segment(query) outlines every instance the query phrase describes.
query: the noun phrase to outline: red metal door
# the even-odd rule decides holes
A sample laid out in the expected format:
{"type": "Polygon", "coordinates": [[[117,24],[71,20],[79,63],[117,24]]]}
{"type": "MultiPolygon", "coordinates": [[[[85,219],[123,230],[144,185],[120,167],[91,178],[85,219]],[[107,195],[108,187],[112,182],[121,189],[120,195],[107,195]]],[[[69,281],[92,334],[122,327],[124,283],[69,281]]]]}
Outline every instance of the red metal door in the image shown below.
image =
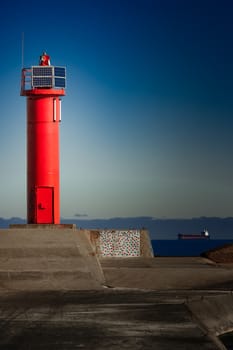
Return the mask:
{"type": "Polygon", "coordinates": [[[53,188],[51,187],[37,187],[36,190],[36,216],[37,220],[36,220],[38,224],[52,224],[54,223],[53,202],[53,188]]]}

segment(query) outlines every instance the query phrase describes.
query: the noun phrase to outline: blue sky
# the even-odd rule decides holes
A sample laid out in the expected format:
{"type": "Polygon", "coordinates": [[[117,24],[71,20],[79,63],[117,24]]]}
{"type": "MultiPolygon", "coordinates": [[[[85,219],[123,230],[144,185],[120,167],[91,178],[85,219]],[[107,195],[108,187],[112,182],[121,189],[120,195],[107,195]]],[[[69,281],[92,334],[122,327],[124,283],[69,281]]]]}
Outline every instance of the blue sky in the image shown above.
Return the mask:
{"type": "Polygon", "coordinates": [[[67,90],[62,102],[62,121],[60,129],[61,179],[61,216],[66,218],[79,214],[104,218],[120,216],[150,216],[160,218],[185,218],[201,216],[232,217],[233,181],[233,163],[232,159],[233,141],[232,133],[233,129],[233,6],[231,1],[188,0],[84,0],[50,1],[45,4],[29,1],[12,1],[2,4],[0,15],[1,48],[0,145],[0,217],[26,216],[26,99],[19,96],[21,64],[21,38],[24,31],[24,66],[29,67],[38,63],[39,55],[45,50],[51,55],[51,64],[67,67],[67,90]]]}

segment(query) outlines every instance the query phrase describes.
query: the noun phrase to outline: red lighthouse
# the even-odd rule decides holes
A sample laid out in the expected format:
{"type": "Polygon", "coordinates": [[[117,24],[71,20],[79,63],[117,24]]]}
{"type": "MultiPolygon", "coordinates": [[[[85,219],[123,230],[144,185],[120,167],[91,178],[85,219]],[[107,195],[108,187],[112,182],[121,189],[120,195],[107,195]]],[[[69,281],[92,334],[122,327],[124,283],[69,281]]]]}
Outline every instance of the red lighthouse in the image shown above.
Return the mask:
{"type": "MultiPolygon", "coordinates": [[[[27,96],[27,222],[30,224],[60,224],[60,195],[59,172],[59,125],[61,121],[61,96],[65,96],[66,78],[66,71],[64,67],[57,67],[40,63],[40,65],[22,69],[21,90],[21,96],[27,96]]],[[[50,64],[50,60],[46,61],[50,64]]]]}

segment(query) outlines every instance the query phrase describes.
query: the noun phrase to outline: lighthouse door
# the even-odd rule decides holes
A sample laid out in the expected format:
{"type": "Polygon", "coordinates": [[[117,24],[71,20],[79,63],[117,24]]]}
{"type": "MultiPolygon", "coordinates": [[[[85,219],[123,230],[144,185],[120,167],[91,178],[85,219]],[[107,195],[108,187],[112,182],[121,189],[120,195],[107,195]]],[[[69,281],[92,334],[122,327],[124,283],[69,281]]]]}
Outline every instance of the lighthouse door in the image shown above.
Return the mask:
{"type": "Polygon", "coordinates": [[[37,187],[36,192],[36,220],[38,224],[53,224],[54,222],[53,207],[53,188],[51,187],[37,187]]]}

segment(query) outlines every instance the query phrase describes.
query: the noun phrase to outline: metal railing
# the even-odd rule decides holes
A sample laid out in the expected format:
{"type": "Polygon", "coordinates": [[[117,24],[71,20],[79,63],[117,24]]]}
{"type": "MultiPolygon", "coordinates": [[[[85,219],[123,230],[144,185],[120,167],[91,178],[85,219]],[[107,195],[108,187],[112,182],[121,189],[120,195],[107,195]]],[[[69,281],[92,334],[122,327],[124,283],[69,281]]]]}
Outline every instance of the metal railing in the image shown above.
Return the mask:
{"type": "Polygon", "coordinates": [[[32,68],[23,68],[21,74],[21,96],[23,93],[23,91],[27,90],[31,90],[32,88],[32,68]]]}

